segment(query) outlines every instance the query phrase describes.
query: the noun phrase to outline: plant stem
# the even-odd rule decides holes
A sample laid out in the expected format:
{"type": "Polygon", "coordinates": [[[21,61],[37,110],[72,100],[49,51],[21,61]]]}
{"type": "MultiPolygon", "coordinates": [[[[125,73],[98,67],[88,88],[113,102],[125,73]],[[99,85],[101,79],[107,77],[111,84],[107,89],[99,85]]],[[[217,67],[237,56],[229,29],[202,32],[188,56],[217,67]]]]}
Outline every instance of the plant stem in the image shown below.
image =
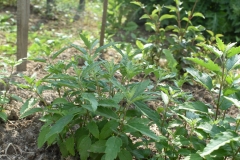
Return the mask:
{"type": "MultiPolygon", "coordinates": [[[[220,102],[221,94],[223,89],[224,81],[225,68],[224,61],[222,63],[222,74],[220,83],[220,87],[218,95],[217,106],[215,117],[215,120],[217,120],[219,108],[220,106],[220,102]]],[[[223,59],[225,59],[224,57],[223,59]]]]}

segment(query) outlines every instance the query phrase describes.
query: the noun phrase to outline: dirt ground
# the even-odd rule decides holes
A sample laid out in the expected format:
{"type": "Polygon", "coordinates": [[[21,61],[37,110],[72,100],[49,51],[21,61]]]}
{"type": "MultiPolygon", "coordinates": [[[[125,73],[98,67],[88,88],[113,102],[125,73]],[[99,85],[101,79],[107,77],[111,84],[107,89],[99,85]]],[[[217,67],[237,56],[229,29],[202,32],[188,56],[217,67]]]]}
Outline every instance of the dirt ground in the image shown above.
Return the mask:
{"type": "MultiPolygon", "coordinates": [[[[0,124],[0,159],[3,160],[60,160],[61,156],[57,146],[46,147],[46,145],[42,148],[39,149],[37,146],[37,140],[38,134],[42,124],[39,120],[40,115],[36,114],[37,115],[30,116],[24,119],[19,119],[19,110],[23,103],[13,100],[8,104],[6,112],[8,113],[9,118],[6,123],[2,122],[0,124]]],[[[213,101],[210,96],[208,92],[199,86],[184,85],[184,91],[189,92],[193,94],[194,98],[204,102],[211,103],[213,101]]],[[[30,75],[36,73],[39,78],[43,77],[46,73],[42,64],[34,62],[29,62],[27,66],[27,71],[23,74],[30,75]]],[[[15,87],[11,87],[9,92],[25,99],[34,96],[32,92],[15,87]]],[[[70,59],[71,55],[77,52],[73,50],[69,49],[60,55],[58,60],[62,59],[70,59]]],[[[45,94],[45,98],[50,102],[55,98],[53,93],[49,92],[45,94]]],[[[233,107],[228,113],[234,116],[238,115],[238,109],[233,107]]],[[[110,51],[107,51],[107,58],[115,58],[116,55],[110,51]]],[[[13,80],[24,83],[23,79],[16,78],[13,80]]],[[[66,160],[72,160],[75,158],[69,158],[66,160]]],[[[72,24],[77,26],[77,24],[72,24]]]]}

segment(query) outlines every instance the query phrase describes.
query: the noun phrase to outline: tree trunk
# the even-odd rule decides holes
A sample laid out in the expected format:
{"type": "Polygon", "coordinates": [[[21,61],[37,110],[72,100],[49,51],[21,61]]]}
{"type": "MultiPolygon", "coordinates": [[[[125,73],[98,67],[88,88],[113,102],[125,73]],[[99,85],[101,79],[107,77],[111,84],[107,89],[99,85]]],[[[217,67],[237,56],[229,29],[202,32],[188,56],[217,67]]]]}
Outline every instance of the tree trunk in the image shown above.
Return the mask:
{"type": "Polygon", "coordinates": [[[74,21],[76,21],[80,19],[80,15],[82,11],[83,12],[85,9],[85,0],[79,0],[79,3],[78,8],[74,17],[74,21]]]}
{"type": "Polygon", "coordinates": [[[46,13],[47,17],[51,18],[53,16],[52,9],[54,5],[54,0],[47,0],[46,3],[46,13]]]}

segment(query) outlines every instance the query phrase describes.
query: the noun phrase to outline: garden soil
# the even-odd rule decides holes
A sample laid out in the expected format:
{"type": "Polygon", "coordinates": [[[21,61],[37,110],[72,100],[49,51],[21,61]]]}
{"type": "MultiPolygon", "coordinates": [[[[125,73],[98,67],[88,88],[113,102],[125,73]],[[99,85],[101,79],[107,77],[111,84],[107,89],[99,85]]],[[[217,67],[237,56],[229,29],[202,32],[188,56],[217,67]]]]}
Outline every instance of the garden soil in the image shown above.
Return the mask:
{"type": "MultiPolygon", "coordinates": [[[[23,103],[13,100],[7,105],[6,110],[8,117],[8,121],[5,123],[0,121],[0,160],[60,160],[61,156],[60,152],[57,146],[55,145],[49,147],[45,146],[41,148],[37,148],[37,139],[40,129],[43,124],[39,119],[42,115],[36,114],[23,119],[19,119],[19,112],[21,107],[23,103]]],[[[195,99],[208,103],[213,103],[213,100],[207,91],[200,86],[196,85],[187,85],[187,84],[183,86],[183,90],[192,94],[195,99]]],[[[27,71],[23,72],[25,74],[29,76],[36,74],[38,78],[44,77],[46,75],[45,68],[41,63],[32,62],[28,62],[27,67],[27,71]]],[[[17,95],[24,100],[36,96],[30,91],[11,86],[10,89],[10,93],[17,95]]],[[[73,54],[79,54],[76,50],[72,49],[68,49],[60,55],[58,60],[63,60],[70,59],[73,54]]],[[[107,50],[105,55],[105,59],[111,60],[112,59],[119,60],[119,55],[115,52],[111,50],[107,50]]],[[[49,91],[44,94],[44,98],[49,102],[56,98],[55,93],[49,91]]],[[[237,108],[232,107],[228,112],[230,115],[234,116],[238,115],[237,108]]],[[[24,80],[16,76],[13,76],[14,81],[21,83],[25,83],[24,80]]],[[[149,103],[149,107],[155,108],[154,103],[149,103]]],[[[80,159],[78,158],[68,157],[67,160],[80,159]]],[[[76,41],[75,43],[81,45],[81,42],[76,41]]],[[[78,26],[78,24],[75,25],[78,26]]]]}

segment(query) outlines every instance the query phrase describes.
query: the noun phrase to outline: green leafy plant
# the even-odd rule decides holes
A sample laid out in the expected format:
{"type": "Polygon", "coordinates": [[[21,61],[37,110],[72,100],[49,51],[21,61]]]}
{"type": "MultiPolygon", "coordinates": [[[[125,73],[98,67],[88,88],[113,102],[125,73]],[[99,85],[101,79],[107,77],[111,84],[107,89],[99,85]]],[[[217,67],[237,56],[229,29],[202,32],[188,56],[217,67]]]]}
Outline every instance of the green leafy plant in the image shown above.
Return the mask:
{"type": "Polygon", "coordinates": [[[0,119],[4,120],[2,121],[7,121],[7,117],[8,118],[6,113],[7,105],[10,101],[10,99],[13,99],[23,101],[17,95],[11,94],[9,93],[10,85],[11,85],[15,84],[14,80],[14,76],[13,71],[14,73],[14,67],[15,67],[20,64],[21,64],[21,60],[17,61],[9,58],[10,57],[4,57],[0,56],[0,60],[1,64],[0,69],[1,74],[0,77],[0,119]]]}
{"type": "MultiPolygon", "coordinates": [[[[43,115],[41,119],[44,123],[41,129],[38,139],[38,147],[42,147],[45,143],[49,145],[57,143],[64,158],[69,155],[74,156],[78,154],[82,160],[90,157],[93,159],[105,158],[106,159],[132,159],[133,156],[144,156],[137,147],[143,144],[135,144],[128,135],[130,133],[137,137],[141,137],[144,135],[158,142],[158,138],[149,128],[150,121],[146,118],[142,118],[141,110],[149,110],[146,106],[144,102],[152,99],[151,92],[146,91],[151,83],[147,80],[140,82],[133,82],[130,80],[141,72],[139,66],[128,60],[126,56],[118,65],[112,62],[102,61],[95,61],[100,51],[112,45],[111,43],[99,48],[95,48],[98,43],[98,40],[89,41],[89,39],[82,34],[81,37],[87,49],[73,44],[51,55],[53,60],[67,48],[72,47],[83,53],[79,56],[75,56],[67,62],[60,61],[55,64],[51,63],[47,65],[47,69],[48,75],[41,79],[37,80],[34,76],[30,77],[23,75],[28,85],[19,85],[19,87],[29,89],[35,92],[38,98],[31,98],[26,101],[22,107],[20,113],[22,118],[37,112],[42,112],[43,115]],[[51,103],[47,102],[43,94],[49,90],[55,91],[57,96],[51,103]],[[84,59],[84,65],[81,67],[78,66],[78,58],[84,59]],[[114,78],[118,69],[122,77],[119,79],[114,78]],[[72,74],[68,74],[70,70],[72,70],[72,74]],[[36,106],[39,102],[42,106],[36,106]],[[133,109],[136,107],[140,109],[133,109]]],[[[120,49],[114,48],[124,56],[120,49]]]]}
{"type": "Polygon", "coordinates": [[[143,65],[129,60],[128,53],[126,54],[112,42],[101,47],[96,47],[99,40],[91,40],[82,33],[80,36],[86,47],[71,44],[52,54],[46,54],[48,61],[42,61],[46,66],[47,75],[39,80],[35,75],[31,76],[22,75],[28,84],[19,84],[18,87],[29,89],[35,93],[36,97],[28,99],[23,105],[20,111],[21,119],[37,112],[43,113],[40,120],[44,122],[38,138],[38,146],[57,144],[63,157],[74,156],[83,159],[140,159],[223,159],[230,158],[239,160],[239,117],[232,117],[227,115],[226,111],[233,104],[239,107],[239,76],[235,76],[231,71],[239,66],[239,47],[234,47],[235,43],[226,45],[216,36],[217,46],[201,43],[198,45],[208,52],[214,53],[219,58],[215,61],[206,59],[206,55],[202,58],[185,57],[186,61],[197,63],[206,70],[196,71],[199,67],[186,69],[187,73],[173,84],[163,83],[168,80],[175,79],[177,73],[167,72],[156,65],[143,65]],[[196,81],[203,85],[216,98],[214,106],[194,99],[191,93],[185,92],[180,88],[189,78],[187,74],[192,75],[196,81]],[[119,64],[112,61],[96,60],[102,50],[112,47],[123,56],[119,64]],[[52,62],[67,48],[74,48],[82,53],[74,56],[67,61],[52,62]],[[46,100],[45,93],[49,91],[54,92],[55,97],[50,102],[46,100]],[[144,75],[141,80],[133,81],[140,73],[144,75]],[[154,75],[155,79],[153,82],[146,78],[154,75]],[[153,107],[149,107],[148,103],[154,103],[153,107]],[[79,66],[79,60],[85,62],[79,66]]]}
{"type": "MultiPolygon", "coordinates": [[[[153,30],[155,34],[151,35],[147,40],[140,38],[136,43],[140,50],[141,49],[145,58],[151,63],[157,64],[161,63],[161,59],[166,59],[167,61],[168,68],[170,68],[172,72],[177,72],[184,73],[183,68],[189,65],[182,59],[194,53],[199,49],[194,45],[200,41],[204,41],[205,39],[203,35],[204,27],[200,25],[194,26],[191,21],[194,17],[198,17],[205,18],[202,13],[194,11],[198,1],[195,1],[191,11],[185,11],[185,15],[182,15],[183,5],[182,1],[176,0],[175,2],[175,6],[169,5],[165,6],[155,5],[153,11],[149,13],[146,9],[145,14],[139,19],[147,19],[147,22],[144,24],[153,30]],[[163,28],[163,24],[162,23],[167,20],[174,20],[176,23],[176,25],[169,25],[163,28]],[[170,14],[162,14],[162,10],[167,8],[169,10],[170,14]]],[[[144,9],[145,9],[145,5],[139,2],[132,2],[144,9]]]]}
{"type": "Polygon", "coordinates": [[[197,70],[198,69],[187,68],[187,72],[193,76],[197,82],[201,84],[210,92],[212,92],[215,107],[211,108],[214,112],[214,118],[212,118],[213,124],[206,123],[199,126],[206,133],[210,133],[210,137],[212,138],[200,154],[201,156],[206,158],[208,155],[212,155],[216,154],[220,157],[232,156],[233,159],[239,159],[239,136],[237,133],[239,125],[239,117],[230,117],[226,115],[228,109],[233,105],[239,108],[239,87],[238,83],[240,76],[233,71],[240,65],[240,58],[238,54],[240,51],[240,47],[234,47],[235,43],[224,44],[220,38],[216,37],[216,46],[213,46],[203,43],[198,44],[205,50],[213,54],[217,57],[214,61],[209,58],[203,57],[195,58],[189,57],[185,59],[194,63],[204,68],[209,71],[204,73],[197,70]],[[209,126],[210,128],[214,127],[217,128],[217,134],[215,135],[208,131],[209,126]],[[230,120],[235,125],[229,126],[228,124],[230,120]],[[220,152],[224,152],[224,155],[221,156],[220,152]],[[230,146],[231,150],[226,149],[230,146]]]}

